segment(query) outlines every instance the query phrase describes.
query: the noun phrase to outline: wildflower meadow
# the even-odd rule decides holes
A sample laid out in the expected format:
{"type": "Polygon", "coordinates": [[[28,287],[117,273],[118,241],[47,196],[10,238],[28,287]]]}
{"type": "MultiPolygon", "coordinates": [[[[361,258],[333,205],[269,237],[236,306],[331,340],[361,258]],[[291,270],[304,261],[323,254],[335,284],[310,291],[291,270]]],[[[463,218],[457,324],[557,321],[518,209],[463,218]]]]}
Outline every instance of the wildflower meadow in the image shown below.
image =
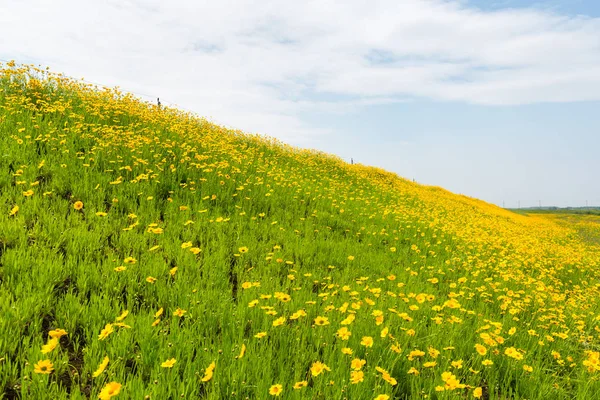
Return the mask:
{"type": "Polygon", "coordinates": [[[0,399],[380,399],[600,399],[600,241],[600,222],[590,219],[577,224],[542,215],[519,215],[484,202],[406,180],[384,170],[346,162],[335,156],[288,146],[276,140],[226,129],[189,113],[144,102],[119,90],[98,88],[43,69],[11,63],[0,64],[0,399]]]}

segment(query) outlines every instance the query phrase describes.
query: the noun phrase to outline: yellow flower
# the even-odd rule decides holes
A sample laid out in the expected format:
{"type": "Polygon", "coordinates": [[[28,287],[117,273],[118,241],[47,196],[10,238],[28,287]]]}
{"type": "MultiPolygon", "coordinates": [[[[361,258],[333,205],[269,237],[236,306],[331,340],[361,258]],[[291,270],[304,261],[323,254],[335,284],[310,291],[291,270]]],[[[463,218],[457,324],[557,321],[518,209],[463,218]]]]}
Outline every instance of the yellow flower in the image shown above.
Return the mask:
{"type": "Polygon", "coordinates": [[[265,337],[267,334],[267,332],[260,332],[254,335],[255,338],[260,338],[258,339],[265,337]]]}
{"type": "Polygon", "coordinates": [[[533,372],[533,367],[528,365],[523,365],[523,370],[530,373],[533,372]]]}
{"type": "Polygon", "coordinates": [[[154,284],[157,280],[158,279],[151,276],[149,276],[146,278],[146,282],[151,283],[149,284],[154,284]]]}
{"type": "Polygon", "coordinates": [[[412,350],[407,357],[409,361],[412,361],[414,358],[419,357],[423,357],[425,354],[426,353],[422,351],[417,349],[416,350],[412,350]]]}
{"type": "Polygon", "coordinates": [[[482,365],[487,366],[493,365],[494,364],[492,360],[488,359],[482,361],[482,365]]]}
{"type": "Polygon", "coordinates": [[[317,316],[314,320],[314,324],[318,326],[320,326],[329,325],[329,321],[327,317],[317,316]]]}
{"type": "Polygon", "coordinates": [[[246,349],[246,348],[245,344],[242,344],[240,351],[240,352],[237,358],[240,359],[244,356],[246,349]]]}
{"type": "Polygon", "coordinates": [[[124,259],[124,263],[127,264],[134,264],[138,261],[135,258],[131,257],[127,257],[124,259]]]}
{"type": "Polygon", "coordinates": [[[319,361],[315,361],[310,368],[312,376],[316,376],[315,377],[319,375],[326,370],[327,371],[331,371],[329,367],[325,364],[319,361]]]}
{"type": "Polygon", "coordinates": [[[361,370],[364,365],[365,365],[366,361],[367,360],[356,358],[351,361],[351,368],[354,370],[361,370]]]}
{"type": "Polygon", "coordinates": [[[103,360],[95,371],[92,376],[95,378],[102,374],[106,368],[109,362],[109,357],[107,356],[105,356],[103,360]]]}
{"type": "Polygon", "coordinates": [[[482,397],[483,392],[481,387],[476,387],[473,391],[473,397],[477,399],[478,399],[482,397]]]}
{"type": "Polygon", "coordinates": [[[241,247],[238,249],[239,253],[243,253],[241,254],[248,252],[248,247],[244,246],[242,247],[241,247]]]}
{"type": "Polygon", "coordinates": [[[176,359],[174,358],[172,358],[167,360],[162,363],[161,362],[161,367],[166,368],[172,368],[176,362],[176,359]]]}
{"type": "Polygon", "coordinates": [[[416,368],[412,367],[408,370],[407,374],[411,374],[415,375],[415,376],[419,374],[419,372],[416,368]]]}
{"type": "Polygon", "coordinates": [[[44,360],[37,361],[39,362],[35,364],[34,365],[34,372],[38,374],[50,374],[54,370],[52,362],[48,359],[44,360]]]}
{"type": "Polygon", "coordinates": [[[390,397],[387,395],[383,394],[379,394],[374,400],[389,400],[390,397]]]}
{"type": "Polygon", "coordinates": [[[114,267],[114,271],[119,272],[125,271],[127,268],[124,266],[120,266],[115,268],[114,267]]]}
{"type": "Polygon", "coordinates": [[[83,202],[79,201],[76,201],[73,206],[74,209],[76,210],[80,210],[82,209],[84,205],[83,202]]]}
{"type": "Polygon", "coordinates": [[[351,355],[353,354],[353,350],[351,348],[345,347],[346,348],[342,348],[341,351],[342,353],[347,355],[351,355]]]}
{"type": "Polygon", "coordinates": [[[24,192],[23,191],[23,196],[28,197],[32,196],[34,193],[34,191],[32,190],[28,190],[24,192]]]}
{"type": "Polygon", "coordinates": [[[366,337],[363,337],[360,343],[362,345],[366,347],[372,347],[373,345],[373,338],[369,336],[364,336],[366,337]]]}
{"type": "Polygon", "coordinates": [[[188,250],[195,255],[199,254],[202,250],[200,248],[196,247],[193,247],[188,250]]]}
{"type": "Polygon", "coordinates": [[[477,352],[478,353],[483,356],[484,355],[487,353],[487,350],[485,346],[479,344],[475,344],[475,348],[477,352]]]}
{"type": "Polygon", "coordinates": [[[282,393],[283,389],[282,385],[280,384],[274,384],[276,385],[272,385],[269,390],[269,394],[273,396],[278,396],[282,393]]]}
{"type": "Polygon", "coordinates": [[[162,307],[154,314],[155,319],[156,318],[157,318],[161,316],[163,314],[164,310],[162,307]]]}
{"type": "Polygon", "coordinates": [[[120,383],[114,382],[110,382],[102,388],[101,392],[99,393],[98,398],[101,400],[108,400],[117,395],[120,393],[121,385],[120,383]]]}
{"type": "Polygon", "coordinates": [[[215,362],[213,361],[207,368],[205,371],[203,378],[200,380],[203,382],[207,382],[211,380],[213,376],[214,370],[216,366],[215,362]]]}
{"type": "Polygon", "coordinates": [[[177,308],[174,312],[173,314],[174,316],[183,317],[183,316],[187,311],[183,309],[179,308],[177,308]]]}
{"type": "Polygon", "coordinates": [[[354,370],[356,371],[351,371],[351,375],[350,382],[353,384],[357,384],[364,381],[364,372],[359,370],[354,370]]]}
{"type": "Polygon", "coordinates": [[[46,344],[42,346],[41,352],[44,354],[46,354],[52,351],[56,348],[59,343],[59,338],[57,337],[52,337],[46,344]]]}
{"type": "Polygon", "coordinates": [[[99,335],[99,340],[103,340],[107,338],[110,334],[114,332],[114,329],[112,324],[106,324],[99,335]]]}
{"type": "Polygon", "coordinates": [[[506,349],[505,350],[504,354],[508,356],[517,360],[522,360],[523,358],[523,354],[518,351],[515,347],[510,347],[506,349]]]}
{"type": "Polygon", "coordinates": [[[15,205],[11,210],[9,214],[9,216],[13,216],[16,215],[19,210],[19,206],[17,205],[15,205]]]}
{"type": "Polygon", "coordinates": [[[294,384],[293,389],[295,389],[297,390],[307,386],[308,384],[308,382],[306,381],[299,381],[294,384]]]}
{"type": "Polygon", "coordinates": [[[243,289],[248,289],[252,287],[252,283],[250,282],[243,282],[245,283],[241,283],[243,284],[241,285],[243,289]]]}
{"type": "Polygon", "coordinates": [[[116,318],[116,321],[119,322],[123,321],[127,316],[128,316],[129,312],[128,310],[124,310],[119,317],[116,318]]]}
{"type": "Polygon", "coordinates": [[[63,329],[56,329],[48,332],[49,336],[52,338],[59,338],[65,335],[67,335],[67,331],[63,329]]]}
{"type": "Polygon", "coordinates": [[[272,322],[272,326],[275,327],[282,325],[286,322],[286,318],[285,317],[281,317],[276,319],[272,322]]]}

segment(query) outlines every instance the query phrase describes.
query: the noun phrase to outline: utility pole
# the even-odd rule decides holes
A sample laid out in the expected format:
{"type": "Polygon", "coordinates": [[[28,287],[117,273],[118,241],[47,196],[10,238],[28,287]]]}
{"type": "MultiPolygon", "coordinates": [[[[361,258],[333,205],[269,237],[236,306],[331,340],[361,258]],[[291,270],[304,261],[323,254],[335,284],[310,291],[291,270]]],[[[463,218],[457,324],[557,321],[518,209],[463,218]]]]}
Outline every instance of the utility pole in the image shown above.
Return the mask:
{"type": "Polygon", "coordinates": [[[539,207],[541,210],[541,200],[539,200],[539,207]]]}
{"type": "Polygon", "coordinates": [[[505,208],[505,202],[503,199],[502,208],[505,208]]]}
{"type": "Polygon", "coordinates": [[[522,208],[520,206],[520,199],[518,202],[518,209],[522,208]]]}

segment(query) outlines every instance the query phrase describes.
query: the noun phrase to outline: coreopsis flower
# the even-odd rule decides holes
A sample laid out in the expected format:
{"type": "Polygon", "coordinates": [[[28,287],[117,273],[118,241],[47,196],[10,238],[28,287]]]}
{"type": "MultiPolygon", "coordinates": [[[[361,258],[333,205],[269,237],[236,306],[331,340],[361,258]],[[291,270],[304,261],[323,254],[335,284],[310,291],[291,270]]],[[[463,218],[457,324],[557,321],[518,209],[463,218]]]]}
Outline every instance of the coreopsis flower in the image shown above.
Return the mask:
{"type": "Polygon", "coordinates": [[[116,321],[119,322],[123,321],[127,316],[128,316],[129,312],[128,310],[124,310],[119,317],[116,318],[116,321]]]}
{"type": "Polygon", "coordinates": [[[479,344],[475,344],[475,348],[477,352],[478,353],[483,356],[484,355],[487,353],[487,350],[485,346],[479,344]]]}
{"type": "Polygon", "coordinates": [[[364,336],[361,340],[360,344],[366,347],[372,347],[373,345],[373,338],[369,336],[364,336]]]}
{"type": "Polygon", "coordinates": [[[242,344],[239,355],[238,354],[237,358],[240,359],[244,356],[246,349],[246,345],[244,344],[242,344]]]}
{"type": "Polygon", "coordinates": [[[391,398],[387,395],[383,394],[380,394],[373,399],[375,400],[388,400],[391,398]]]}
{"type": "Polygon", "coordinates": [[[98,396],[99,400],[109,400],[113,397],[119,394],[121,389],[122,384],[115,382],[110,382],[103,387],[98,396]]]}
{"type": "Polygon", "coordinates": [[[320,326],[329,325],[329,321],[327,317],[326,317],[319,316],[314,319],[314,323],[316,326],[320,326]]]}
{"type": "Polygon", "coordinates": [[[216,365],[214,361],[206,368],[203,378],[200,380],[203,382],[207,382],[211,380],[213,376],[216,365]]]}
{"type": "Polygon", "coordinates": [[[75,210],[79,210],[83,209],[84,205],[83,202],[79,201],[76,201],[73,206],[73,207],[75,210]]]}
{"type": "Polygon", "coordinates": [[[351,371],[351,373],[350,382],[353,384],[357,384],[364,381],[364,372],[359,370],[354,370],[356,371],[351,371]]]}
{"type": "Polygon", "coordinates": [[[19,206],[17,205],[15,205],[11,210],[9,213],[9,216],[13,216],[17,214],[19,210],[19,206]]]}
{"type": "Polygon", "coordinates": [[[109,357],[107,356],[105,356],[103,360],[99,365],[95,372],[94,372],[92,376],[95,378],[99,376],[103,373],[107,366],[109,362],[109,357]]]}
{"type": "Polygon", "coordinates": [[[274,384],[276,385],[272,385],[269,390],[269,394],[273,396],[280,396],[283,390],[283,388],[281,384],[274,384]]]}
{"type": "Polygon", "coordinates": [[[103,340],[107,338],[110,334],[114,332],[114,330],[113,325],[109,323],[110,324],[106,324],[104,328],[102,329],[100,334],[99,335],[99,340],[103,340]]]}
{"type": "Polygon", "coordinates": [[[331,371],[329,367],[325,364],[319,361],[315,361],[312,365],[310,369],[312,376],[316,376],[315,377],[319,375],[325,371],[331,371]]]}
{"type": "Polygon", "coordinates": [[[55,349],[59,343],[59,338],[57,337],[51,337],[46,344],[42,346],[41,353],[45,354],[49,353],[55,349]]]}
{"type": "Polygon", "coordinates": [[[188,250],[193,254],[196,255],[200,253],[202,250],[200,248],[196,247],[192,247],[188,250]]]}
{"type": "Polygon", "coordinates": [[[510,348],[506,348],[504,354],[508,356],[517,360],[522,360],[524,356],[523,355],[523,354],[518,351],[515,347],[508,347],[510,348]]]}
{"type": "Polygon", "coordinates": [[[366,361],[367,360],[356,358],[351,361],[351,368],[354,370],[361,370],[364,365],[365,365],[366,361]]]}
{"type": "Polygon", "coordinates": [[[170,359],[167,359],[167,360],[161,363],[161,367],[164,368],[171,368],[175,365],[176,361],[175,357],[170,359]]]}
{"type": "Polygon", "coordinates": [[[481,398],[483,394],[483,391],[481,387],[476,387],[473,391],[473,397],[477,399],[481,398]]]}
{"type": "Polygon", "coordinates": [[[415,358],[419,357],[423,357],[425,354],[426,353],[422,351],[417,349],[415,350],[413,350],[409,353],[407,357],[409,361],[411,361],[415,358]]]}
{"type": "Polygon", "coordinates": [[[183,317],[183,316],[187,311],[183,309],[179,308],[177,308],[173,313],[173,315],[179,317],[183,317]]]}
{"type": "Polygon", "coordinates": [[[39,374],[48,374],[52,373],[54,369],[53,367],[53,363],[48,359],[44,360],[41,360],[34,364],[34,373],[39,374]]]}
{"type": "Polygon", "coordinates": [[[308,384],[308,382],[306,381],[299,381],[294,384],[293,389],[298,390],[303,388],[307,386],[308,384]]]}
{"type": "Polygon", "coordinates": [[[56,329],[49,331],[48,334],[51,338],[59,338],[68,334],[66,330],[62,329],[56,329]]]}

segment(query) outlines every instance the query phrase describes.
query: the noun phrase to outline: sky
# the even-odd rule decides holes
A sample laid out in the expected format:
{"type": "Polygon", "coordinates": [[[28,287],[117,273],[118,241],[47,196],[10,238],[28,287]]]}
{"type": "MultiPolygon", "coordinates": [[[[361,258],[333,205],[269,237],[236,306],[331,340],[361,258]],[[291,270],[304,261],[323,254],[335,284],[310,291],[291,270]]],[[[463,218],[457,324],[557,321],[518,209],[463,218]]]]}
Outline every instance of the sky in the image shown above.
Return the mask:
{"type": "Polygon", "coordinates": [[[130,0],[88,1],[0,0],[0,59],[49,66],[53,71],[108,86],[118,86],[152,102],[159,96],[163,104],[174,105],[231,128],[272,136],[291,144],[335,154],[348,161],[381,167],[420,183],[437,186],[506,207],[600,205],[600,2],[596,0],[474,0],[268,1],[180,1],[130,0]]]}

